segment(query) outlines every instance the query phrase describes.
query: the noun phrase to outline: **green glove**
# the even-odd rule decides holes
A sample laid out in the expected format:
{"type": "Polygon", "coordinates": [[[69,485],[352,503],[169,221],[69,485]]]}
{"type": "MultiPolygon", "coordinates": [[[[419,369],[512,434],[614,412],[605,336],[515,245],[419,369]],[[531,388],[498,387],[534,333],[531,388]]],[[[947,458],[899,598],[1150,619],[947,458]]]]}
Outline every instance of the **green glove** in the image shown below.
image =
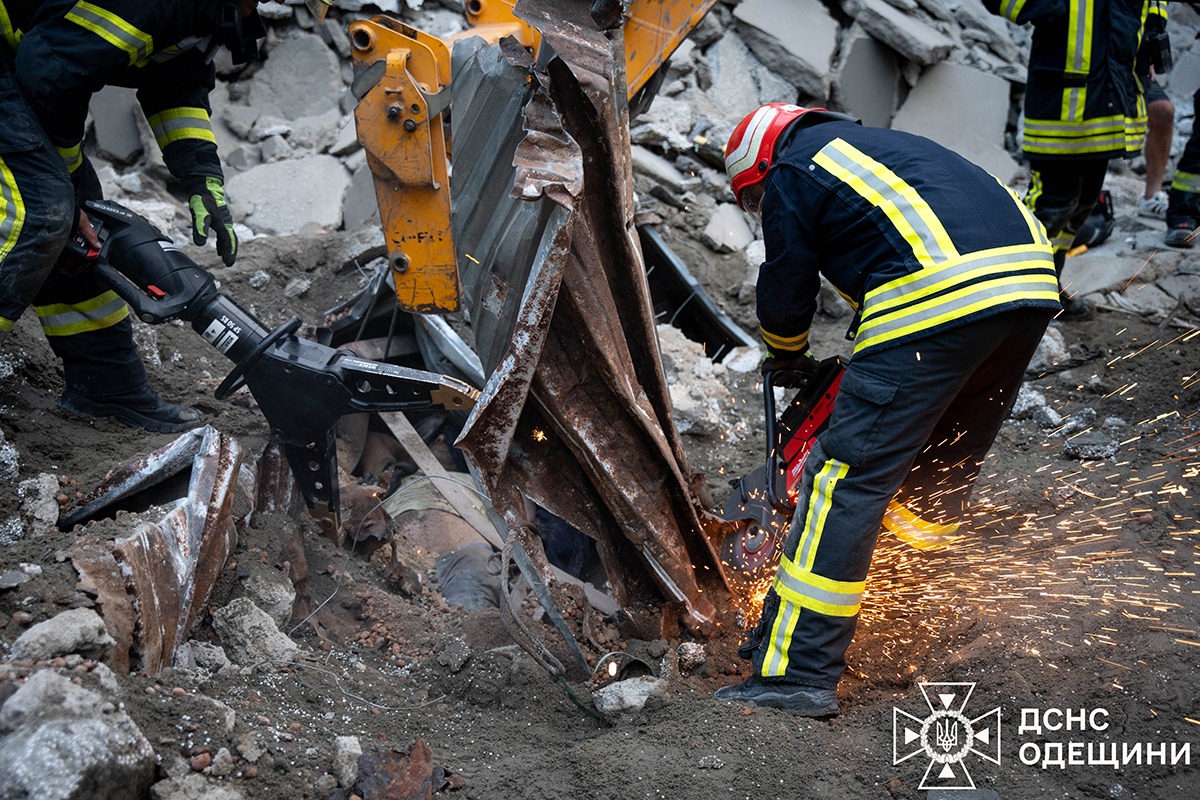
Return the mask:
{"type": "Polygon", "coordinates": [[[217,250],[226,266],[231,266],[236,259],[238,243],[233,223],[232,215],[226,202],[222,179],[214,177],[192,179],[185,186],[190,195],[189,204],[192,217],[194,244],[202,246],[207,242],[210,229],[215,233],[217,250]]]}

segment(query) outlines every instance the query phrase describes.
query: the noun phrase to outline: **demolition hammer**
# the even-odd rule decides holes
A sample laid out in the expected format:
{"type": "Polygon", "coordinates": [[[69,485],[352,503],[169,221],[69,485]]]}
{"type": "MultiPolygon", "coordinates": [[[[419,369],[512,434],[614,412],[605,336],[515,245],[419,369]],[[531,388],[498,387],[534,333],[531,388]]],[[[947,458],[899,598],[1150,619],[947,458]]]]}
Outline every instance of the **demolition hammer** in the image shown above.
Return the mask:
{"type": "Polygon", "coordinates": [[[480,393],[465,383],[446,376],[359,358],[349,351],[332,348],[295,336],[303,321],[295,315],[272,331],[218,289],[212,275],[195,263],[145,219],[115,202],[89,200],[84,207],[102,247],[90,251],[78,238],[71,244],[144,323],[157,324],[177,319],[190,323],[193,329],[235,364],[213,395],[220,401],[247,385],[268,423],[272,436],[283,444],[293,475],[311,513],[328,535],[336,534],[340,524],[334,423],[346,413],[400,411],[437,407],[462,411],[473,407],[480,393]]]}

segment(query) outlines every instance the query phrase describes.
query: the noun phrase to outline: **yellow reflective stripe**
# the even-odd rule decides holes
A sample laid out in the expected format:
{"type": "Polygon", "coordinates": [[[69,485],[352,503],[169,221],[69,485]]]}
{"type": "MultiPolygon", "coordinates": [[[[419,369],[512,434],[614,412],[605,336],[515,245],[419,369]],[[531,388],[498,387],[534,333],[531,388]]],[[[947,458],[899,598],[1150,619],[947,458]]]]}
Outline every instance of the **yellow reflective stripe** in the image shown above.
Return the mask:
{"type": "Polygon", "coordinates": [[[1053,272],[1052,262],[1047,246],[1039,244],[1027,244],[983,250],[924,269],[880,285],[866,294],[861,329],[867,327],[871,320],[896,308],[964,284],[972,284],[1030,269],[1053,272]]]}
{"type": "Polygon", "coordinates": [[[147,120],[155,136],[160,149],[173,142],[188,139],[197,139],[212,142],[216,141],[212,129],[208,112],[204,108],[194,107],[180,107],[170,109],[151,115],[147,120]]]}
{"type": "Polygon", "coordinates": [[[1057,252],[1069,250],[1073,243],[1077,232],[1064,230],[1053,238],[1052,243],[1053,252],[1057,252]]]}
{"type": "Polygon", "coordinates": [[[806,351],[808,347],[808,331],[794,336],[780,336],[770,333],[760,326],[760,334],[764,342],[772,352],[787,351],[806,351]]]}
{"type": "Polygon", "coordinates": [[[794,604],[807,609],[831,616],[848,617],[858,613],[866,581],[849,582],[830,579],[798,566],[785,557],[781,562],[781,568],[777,573],[774,588],[777,594],[794,604]]]}
{"type": "Polygon", "coordinates": [[[73,172],[81,166],[83,159],[80,143],[71,147],[65,148],[56,146],[56,150],[63,160],[68,172],[73,172]]]}
{"type": "Polygon", "coordinates": [[[4,160],[0,157],[0,262],[10,252],[15,245],[25,220],[25,209],[20,191],[14,176],[4,160]]]}
{"type": "MultiPolygon", "coordinates": [[[[948,294],[938,296],[895,313],[880,318],[860,327],[854,350],[856,354],[867,348],[898,339],[958,319],[962,319],[985,310],[1011,303],[1032,300],[1058,301],[1058,283],[1052,266],[1047,274],[1008,276],[964,287],[948,294]]],[[[1025,265],[1030,268],[1040,267],[1042,262],[1030,262],[1025,265]]]]}
{"type": "Polygon", "coordinates": [[[1027,139],[1030,135],[1041,136],[1056,136],[1063,137],[1104,135],[1123,132],[1127,118],[1120,116],[1109,116],[1075,122],[1059,120],[1052,120],[1026,119],[1024,125],[1024,133],[1027,139]]]}
{"type": "Polygon", "coordinates": [[[805,527],[797,551],[796,562],[808,569],[812,568],[828,515],[833,503],[833,494],[839,481],[848,474],[849,464],[829,457],[815,477],[804,523],[805,527]]]}
{"type": "Polygon", "coordinates": [[[1086,87],[1072,87],[1064,90],[1060,115],[1061,119],[1077,123],[1083,121],[1086,102],[1086,87]]]}
{"type": "Polygon", "coordinates": [[[15,321],[0,316],[0,333],[6,333],[12,330],[13,326],[14,328],[15,321]]]}
{"type": "Polygon", "coordinates": [[[948,234],[928,204],[914,188],[885,166],[838,138],[827,144],[813,159],[815,163],[846,184],[875,207],[879,208],[911,247],[918,262],[926,266],[958,255],[948,234]]]}
{"type": "Polygon", "coordinates": [[[1192,173],[1177,170],[1171,184],[1171,188],[1187,192],[1195,192],[1200,193],[1200,174],[1192,173]]]}
{"type": "Polygon", "coordinates": [[[789,661],[788,652],[793,634],[800,615],[800,608],[782,597],[770,635],[767,640],[767,648],[765,652],[760,673],[764,677],[779,677],[785,674],[789,661]]]}
{"type": "Polygon", "coordinates": [[[908,509],[894,499],[890,503],[883,519],[883,527],[914,548],[922,550],[932,550],[944,548],[953,544],[958,538],[959,524],[943,524],[925,520],[908,509]]]}
{"type": "Polygon", "coordinates": [[[151,37],[112,12],[84,0],[80,0],[64,18],[75,23],[129,54],[129,65],[140,65],[145,63],[153,50],[153,41],[151,37]]]}
{"type": "MultiPolygon", "coordinates": [[[[1029,200],[1023,201],[1013,189],[1002,183],[996,178],[997,182],[1010,196],[1026,220],[1029,227],[1032,241],[1048,246],[1049,242],[1044,225],[1037,218],[1029,209],[1026,204],[1029,200]]],[[[1033,185],[1037,185],[1039,194],[1041,190],[1040,181],[1035,177],[1031,177],[1030,196],[1033,192],[1033,185]]]]}
{"type": "Polygon", "coordinates": [[[23,35],[22,31],[13,28],[10,18],[2,0],[0,0],[0,34],[14,52],[17,48],[23,35]]]}
{"type": "Polygon", "coordinates": [[[1090,70],[1090,61],[1092,41],[1093,15],[1092,0],[1071,0],[1070,4],[1065,69],[1066,75],[1086,75],[1090,70]]]}
{"type": "Polygon", "coordinates": [[[1026,1],[1027,0],[1003,0],[1000,5],[999,10],[1000,15],[1013,22],[1016,23],[1026,1]]]}
{"type": "Polygon", "coordinates": [[[127,317],[129,312],[128,306],[112,291],[106,291],[100,295],[77,304],[54,304],[34,307],[46,336],[66,336],[110,327],[127,317]]]}

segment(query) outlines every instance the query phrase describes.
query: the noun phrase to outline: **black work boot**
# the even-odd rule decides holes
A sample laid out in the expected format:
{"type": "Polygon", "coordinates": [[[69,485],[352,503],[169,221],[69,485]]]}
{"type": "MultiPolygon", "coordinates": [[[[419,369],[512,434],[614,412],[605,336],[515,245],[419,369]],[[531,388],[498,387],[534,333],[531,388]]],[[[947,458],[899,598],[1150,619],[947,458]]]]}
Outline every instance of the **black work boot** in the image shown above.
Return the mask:
{"type": "Polygon", "coordinates": [[[718,689],[714,694],[715,699],[741,702],[787,710],[805,717],[834,717],[838,712],[836,691],[801,685],[765,681],[754,675],[740,683],[718,689]]]}
{"type": "Polygon", "coordinates": [[[130,426],[158,433],[179,433],[193,426],[200,421],[199,413],[193,408],[164,401],[147,385],[140,389],[118,395],[99,397],[89,397],[66,389],[58,400],[59,407],[67,411],[97,417],[109,417],[130,426]]]}

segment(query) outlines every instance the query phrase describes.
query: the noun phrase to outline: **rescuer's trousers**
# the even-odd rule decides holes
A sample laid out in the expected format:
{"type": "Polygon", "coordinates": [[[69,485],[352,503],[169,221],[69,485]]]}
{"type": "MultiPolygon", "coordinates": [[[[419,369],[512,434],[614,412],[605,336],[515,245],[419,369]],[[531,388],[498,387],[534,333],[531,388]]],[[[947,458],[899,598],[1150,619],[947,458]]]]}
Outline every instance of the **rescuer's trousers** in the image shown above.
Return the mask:
{"type": "Polygon", "coordinates": [[[50,142],[21,93],[13,72],[11,54],[0,46],[0,344],[25,309],[32,304],[53,351],[63,360],[66,387],[78,394],[93,397],[121,395],[146,385],[146,374],[133,342],[128,306],[91,271],[70,273],[58,262],[70,232],[79,199],[101,199],[101,187],[89,162],[85,158],[72,181],[61,155],[50,142]]]}
{"type": "MultiPolygon", "coordinates": [[[[1169,229],[1179,222],[1185,220],[1191,220],[1193,224],[1200,223],[1200,126],[1194,126],[1182,154],[1176,165],[1176,170],[1169,193],[1169,204],[1167,214],[1167,225],[1169,229]]],[[[1200,102],[1200,88],[1193,95],[1194,104],[1200,102]]]]}
{"type": "Polygon", "coordinates": [[[1026,205],[1042,223],[1053,245],[1056,269],[1061,277],[1067,251],[1075,240],[1077,232],[1091,213],[1102,189],[1108,162],[1106,158],[1046,159],[1030,157],[1031,180],[1030,187],[1024,199],[1026,205]]]}
{"type": "Polygon", "coordinates": [[[761,679],[834,689],[845,667],[845,653],[853,635],[872,553],[886,511],[903,501],[903,512],[936,539],[955,529],[985,456],[1012,407],[1030,360],[1053,313],[1045,309],[1016,309],[886,349],[856,354],[847,366],[827,429],[820,435],[806,463],[796,509],[783,550],[783,558],[764,605],[762,619],[741,650],[761,679]]]}

